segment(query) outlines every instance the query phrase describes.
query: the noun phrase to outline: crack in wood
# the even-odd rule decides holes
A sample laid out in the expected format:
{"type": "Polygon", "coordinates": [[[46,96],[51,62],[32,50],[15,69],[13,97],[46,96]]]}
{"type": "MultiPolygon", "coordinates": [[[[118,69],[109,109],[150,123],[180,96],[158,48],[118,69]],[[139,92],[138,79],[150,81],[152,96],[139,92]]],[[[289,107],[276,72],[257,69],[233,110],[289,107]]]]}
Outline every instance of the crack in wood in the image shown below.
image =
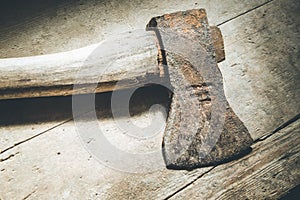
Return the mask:
{"type": "Polygon", "coordinates": [[[257,9],[264,6],[265,5],[266,5],[274,1],[275,0],[270,0],[266,2],[253,8],[246,11],[237,15],[222,22],[216,25],[219,26],[220,26],[233,20],[244,15],[257,9]]]}
{"type": "Polygon", "coordinates": [[[191,185],[205,175],[212,171],[216,166],[213,167],[207,171],[203,173],[193,180],[182,187],[180,189],[176,190],[176,191],[165,198],[163,199],[166,200],[167,200],[171,198],[177,194],[181,192],[187,188],[187,187],[191,185]]]}
{"type": "Polygon", "coordinates": [[[298,114],[292,118],[285,122],[281,125],[272,131],[271,133],[261,137],[261,138],[256,139],[254,142],[255,143],[263,141],[275,134],[281,130],[292,124],[298,120],[300,119],[300,113],[298,114]]]}
{"type": "MultiPolygon", "coordinates": [[[[281,130],[296,122],[296,121],[300,119],[300,114],[297,115],[284,123],[277,128],[270,134],[266,136],[259,140],[260,139],[254,140],[256,141],[252,144],[256,144],[264,141],[272,136],[273,136],[281,130]]],[[[200,179],[205,175],[208,174],[214,170],[218,165],[216,165],[209,170],[202,174],[194,180],[182,187],[178,190],[173,193],[164,199],[169,199],[178,194],[182,192],[195,182],[200,179]]],[[[297,154],[299,152],[290,152],[286,155],[278,159],[281,160],[286,159],[293,156],[297,154]]],[[[221,197],[222,195],[222,194],[218,196],[221,197]]],[[[236,160],[238,160],[237,158],[236,160]]],[[[278,173],[280,173],[279,171],[278,173]]],[[[216,199],[218,199],[217,197],[216,199]]]]}
{"type": "Polygon", "coordinates": [[[48,133],[47,132],[56,128],[64,124],[73,120],[73,118],[69,119],[52,127],[46,130],[41,132],[26,139],[16,143],[13,145],[1,151],[0,150],[0,154],[2,154],[18,146],[35,138],[44,134],[44,133],[48,133]]]}
{"type": "Polygon", "coordinates": [[[0,162],[3,162],[8,160],[18,154],[20,153],[18,151],[17,153],[9,155],[8,157],[0,159],[0,162]]]}
{"type": "Polygon", "coordinates": [[[33,191],[23,198],[23,200],[25,200],[29,198],[30,196],[36,192],[36,190],[33,191]]]}

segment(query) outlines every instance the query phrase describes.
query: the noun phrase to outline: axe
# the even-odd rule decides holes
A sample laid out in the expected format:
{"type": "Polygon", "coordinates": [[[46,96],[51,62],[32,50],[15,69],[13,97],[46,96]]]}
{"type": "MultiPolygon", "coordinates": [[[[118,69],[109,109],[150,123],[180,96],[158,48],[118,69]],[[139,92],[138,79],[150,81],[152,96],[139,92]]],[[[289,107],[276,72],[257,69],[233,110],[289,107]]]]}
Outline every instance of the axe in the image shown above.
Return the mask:
{"type": "Polygon", "coordinates": [[[167,168],[176,169],[192,169],[197,167],[214,165],[228,161],[250,150],[253,141],[247,129],[230,107],[224,95],[222,75],[216,64],[225,59],[222,36],[220,30],[216,27],[210,27],[208,23],[205,9],[198,9],[168,14],[152,18],[146,27],[146,31],[128,33],[124,36],[135,41],[135,46],[126,43],[123,36],[112,38],[109,42],[110,49],[99,56],[88,56],[97,48],[98,44],[71,51],[54,54],[20,58],[0,59],[0,99],[22,98],[48,96],[60,96],[110,91],[134,87],[149,85],[149,79],[155,80],[156,84],[162,83],[169,84],[172,89],[171,102],[162,144],[162,151],[167,168]],[[99,76],[99,68],[103,69],[100,80],[98,80],[96,89],[91,90],[89,86],[95,84],[95,78],[99,76]],[[114,64],[105,70],[110,61],[114,64]],[[117,49],[118,45],[126,48],[117,49]],[[75,83],[81,87],[73,87],[75,83]],[[80,70],[80,76],[75,75],[80,70]]]}

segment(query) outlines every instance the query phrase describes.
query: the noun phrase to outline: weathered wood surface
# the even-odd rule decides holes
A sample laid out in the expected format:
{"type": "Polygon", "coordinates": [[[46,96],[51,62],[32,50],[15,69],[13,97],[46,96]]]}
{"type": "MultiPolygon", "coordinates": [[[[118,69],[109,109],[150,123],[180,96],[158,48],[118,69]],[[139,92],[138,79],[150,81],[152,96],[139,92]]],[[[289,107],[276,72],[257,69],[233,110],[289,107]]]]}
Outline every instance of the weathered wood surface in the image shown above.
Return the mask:
{"type": "Polygon", "coordinates": [[[49,96],[62,96],[94,92],[102,92],[111,91],[115,89],[124,89],[130,87],[135,87],[142,86],[147,83],[147,79],[155,77],[158,82],[162,82],[163,78],[160,73],[157,63],[157,55],[158,51],[155,42],[155,35],[151,32],[147,32],[142,30],[138,30],[128,34],[116,36],[100,43],[72,51],[47,55],[17,58],[0,59],[0,99],[19,98],[49,96]],[[121,80],[121,84],[116,84],[121,80]],[[104,54],[108,51],[108,55],[104,54]],[[76,88],[72,86],[76,84],[76,88]],[[96,87],[92,87],[93,83],[96,87]]]}
{"type": "Polygon", "coordinates": [[[46,0],[43,4],[39,3],[32,3],[36,0],[29,0],[26,2],[21,2],[7,6],[4,5],[0,7],[0,24],[1,28],[0,37],[0,58],[32,56],[69,51],[75,49],[98,43],[112,35],[136,29],[144,29],[149,20],[153,17],[181,10],[188,10],[196,8],[205,8],[209,14],[210,25],[217,25],[253,8],[270,0],[253,0],[244,2],[241,4],[239,0],[225,0],[220,3],[220,0],[206,0],[202,1],[186,0],[180,2],[172,0],[170,1],[156,1],[133,0],[121,2],[117,1],[102,1],[94,0],[84,1],[66,0],[56,1],[46,0]]]}
{"type": "Polygon", "coordinates": [[[294,123],[264,140],[256,142],[253,146],[253,150],[250,154],[239,160],[228,164],[215,167],[211,172],[206,174],[183,191],[173,196],[173,199],[184,199],[188,197],[192,199],[232,199],[264,199],[267,197],[271,199],[279,197],[288,190],[290,186],[299,184],[300,172],[300,157],[299,153],[300,143],[300,119],[294,123]]]}
{"type": "MultiPolygon", "coordinates": [[[[252,153],[238,160],[215,167],[201,168],[190,172],[184,171],[172,171],[163,169],[159,171],[147,174],[134,175],[120,172],[110,169],[101,165],[90,156],[81,145],[72,121],[59,124],[71,117],[71,111],[65,112],[62,102],[42,99],[47,102],[33,113],[25,109],[17,108],[18,103],[12,103],[8,101],[2,101],[1,113],[10,114],[15,106],[15,122],[14,117],[8,115],[11,121],[5,116],[1,116],[0,136],[1,140],[1,150],[10,149],[1,154],[0,175],[0,199],[11,199],[70,198],[108,199],[119,198],[162,199],[170,197],[205,197],[213,199],[231,197],[269,197],[273,199],[278,198],[300,182],[299,167],[299,120],[262,141],[258,141],[253,147],[252,153]],[[38,113],[43,116],[45,120],[37,124],[39,118],[34,117],[38,113]],[[38,112],[46,105],[51,106],[44,112],[38,112]],[[26,116],[31,119],[22,124],[26,116]],[[49,131],[54,124],[58,126],[49,131]],[[29,139],[40,133],[37,137],[29,139]],[[63,113],[58,112],[63,109],[63,113]]],[[[210,24],[219,24],[224,37],[227,60],[219,65],[225,81],[225,91],[230,104],[246,125],[254,139],[264,138],[284,122],[292,118],[299,113],[299,62],[298,58],[299,44],[298,30],[299,22],[299,2],[295,0],[275,0],[258,8],[257,7],[267,1],[247,1],[246,5],[237,1],[230,1],[222,3],[213,1],[198,3],[199,7],[207,8],[210,24]],[[240,17],[229,20],[236,16],[240,17]],[[246,14],[241,14],[249,10],[246,14]]],[[[10,51],[2,55],[20,55],[55,51],[52,45],[46,50],[37,45],[37,49],[28,52],[18,49],[14,52],[10,51]]],[[[170,11],[190,9],[194,2],[190,2],[181,6],[175,3],[170,7],[170,11]]],[[[165,10],[160,13],[150,6],[149,13],[145,14],[147,20],[153,16],[164,14],[165,10]]],[[[147,119],[147,114],[142,114],[135,117],[137,123],[143,124],[147,119]]],[[[107,128],[111,127],[113,122],[110,117],[99,118],[105,122],[107,128]]],[[[113,130],[110,135],[122,136],[118,130],[113,130]]],[[[22,36],[11,36],[12,41],[18,41],[22,36]]],[[[151,99],[148,92],[142,96],[146,100],[151,99]]],[[[38,100],[30,106],[34,108],[38,104],[38,100]]],[[[73,44],[57,48],[69,48],[73,44]]],[[[160,144],[159,138],[152,143],[160,144]]],[[[19,44],[25,46],[31,42],[27,42],[19,44]]],[[[139,18],[140,23],[144,25],[143,19],[139,18]]],[[[140,6],[135,6],[138,11],[140,6]]],[[[140,10],[139,14],[146,11],[140,10]]],[[[25,101],[24,106],[29,103],[25,101]]],[[[155,1],[150,4],[155,5],[155,1]]]]}
{"type": "MultiPolygon", "coordinates": [[[[6,99],[27,98],[51,96],[63,96],[79,94],[105,92],[133,87],[142,87],[150,82],[154,82],[158,84],[165,82],[168,77],[165,77],[161,68],[158,64],[157,59],[158,50],[155,43],[156,35],[151,31],[147,31],[142,29],[113,36],[97,44],[66,52],[46,55],[15,58],[0,59],[0,99],[6,99]]],[[[223,39],[219,27],[211,27],[212,38],[216,51],[216,60],[221,61],[225,59],[223,39]]]]}
{"type": "Polygon", "coordinates": [[[299,99],[300,91],[300,74],[299,57],[298,59],[300,38],[298,37],[299,23],[299,2],[291,0],[288,1],[276,0],[268,4],[220,26],[222,31],[225,43],[225,48],[227,53],[225,61],[219,64],[222,73],[224,78],[225,93],[230,104],[233,109],[242,120],[254,138],[262,137],[266,133],[298,114],[300,110],[300,103],[299,99]]]}

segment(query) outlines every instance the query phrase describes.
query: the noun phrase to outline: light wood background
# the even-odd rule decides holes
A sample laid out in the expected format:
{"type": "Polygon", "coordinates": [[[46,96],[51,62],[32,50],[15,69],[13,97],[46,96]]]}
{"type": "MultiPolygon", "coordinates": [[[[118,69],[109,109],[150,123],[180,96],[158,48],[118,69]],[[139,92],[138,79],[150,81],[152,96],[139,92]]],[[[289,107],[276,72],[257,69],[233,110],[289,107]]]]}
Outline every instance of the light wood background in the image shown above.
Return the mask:
{"type": "MultiPolygon", "coordinates": [[[[71,97],[44,98],[17,100],[4,100],[0,102],[0,199],[158,199],[277,199],[300,183],[300,151],[300,123],[299,118],[300,108],[299,23],[300,18],[299,14],[300,6],[298,0],[257,0],[241,1],[235,0],[173,1],[145,1],[141,0],[129,1],[94,1],[71,1],[54,4],[47,0],[43,5],[33,4],[16,5],[5,11],[5,6],[1,8],[0,51],[1,58],[5,58],[46,54],[66,51],[99,42],[112,34],[144,27],[151,17],[171,12],[196,8],[206,8],[210,25],[219,25],[224,37],[226,54],[226,60],[219,64],[224,79],[226,95],[231,106],[249,130],[252,137],[256,140],[251,153],[237,160],[214,167],[201,168],[191,171],[178,171],[163,169],[154,172],[141,174],[132,174],[115,170],[104,166],[89,154],[82,145],[72,118],[71,97]]],[[[163,127],[164,121],[161,112],[148,113],[147,109],[151,103],[168,104],[168,97],[163,89],[154,87],[141,90],[137,95],[135,107],[137,114],[132,117],[137,123],[146,124],[150,114],[160,119],[163,127]]],[[[99,119],[108,130],[113,127],[114,120],[105,108],[109,103],[109,94],[99,94],[98,97],[99,119]]],[[[122,131],[116,129],[106,134],[117,143],[122,131]]],[[[150,143],[158,149],[162,138],[158,137],[150,143]]]]}

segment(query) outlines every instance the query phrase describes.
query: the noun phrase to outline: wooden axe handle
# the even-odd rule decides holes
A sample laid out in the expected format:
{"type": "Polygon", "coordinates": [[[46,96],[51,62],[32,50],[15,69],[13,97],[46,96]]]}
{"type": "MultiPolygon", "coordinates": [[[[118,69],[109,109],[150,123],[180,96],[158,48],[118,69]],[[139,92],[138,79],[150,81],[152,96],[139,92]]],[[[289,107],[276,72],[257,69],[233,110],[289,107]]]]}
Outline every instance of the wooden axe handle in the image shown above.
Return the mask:
{"type": "MultiPolygon", "coordinates": [[[[46,55],[17,58],[0,59],[0,99],[7,99],[26,98],[50,96],[64,96],[78,94],[90,93],[90,84],[96,83],[89,81],[100,75],[94,72],[96,67],[108,67],[100,63],[104,60],[100,57],[89,58],[100,44],[96,44],[90,46],[66,52],[46,55]],[[80,89],[73,88],[74,84],[81,84],[80,89]],[[89,64],[90,62],[86,59],[93,59],[93,64],[89,64]],[[77,73],[80,72],[80,78],[78,81],[77,73]],[[84,71],[79,70],[84,69],[84,71]]],[[[93,92],[104,92],[140,86],[144,86],[147,82],[148,77],[156,79],[157,83],[166,81],[164,75],[158,67],[157,59],[158,51],[154,39],[155,37],[152,32],[142,31],[126,35],[126,37],[132,37],[142,44],[139,49],[133,48],[129,51],[119,52],[116,53],[112,51],[110,55],[110,60],[114,61],[113,65],[109,67],[103,72],[96,88],[93,92]],[[123,80],[120,84],[116,84],[119,80],[123,80]]],[[[220,30],[216,27],[211,27],[211,32],[216,50],[216,58],[219,62],[225,59],[223,40],[220,30]]],[[[115,38],[108,42],[118,43],[123,37],[115,38]]]]}

